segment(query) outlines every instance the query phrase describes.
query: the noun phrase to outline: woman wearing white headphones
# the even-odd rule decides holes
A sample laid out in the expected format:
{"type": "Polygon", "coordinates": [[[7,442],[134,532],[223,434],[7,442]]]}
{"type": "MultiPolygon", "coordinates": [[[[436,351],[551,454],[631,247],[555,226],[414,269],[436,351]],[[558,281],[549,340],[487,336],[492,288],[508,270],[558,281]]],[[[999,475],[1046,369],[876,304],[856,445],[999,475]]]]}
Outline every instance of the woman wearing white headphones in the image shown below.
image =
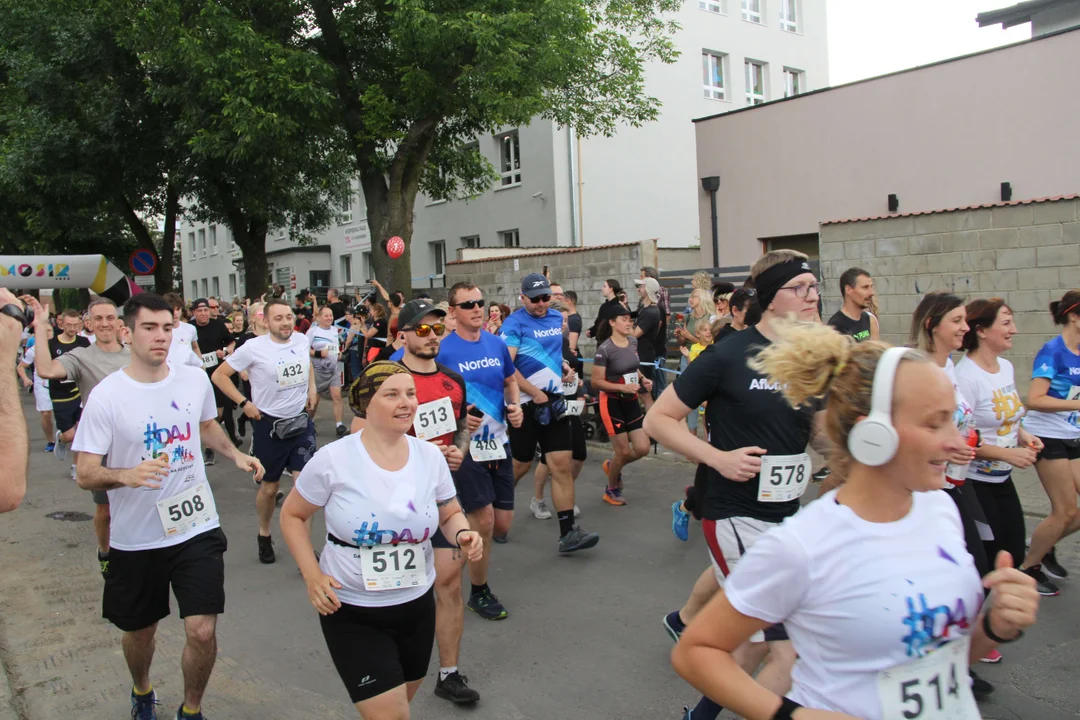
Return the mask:
{"type": "Polygon", "coordinates": [[[684,632],[671,657],[677,672],[709,697],[747,720],[890,720],[916,716],[977,720],[981,718],[968,681],[969,662],[985,656],[997,643],[1014,641],[1034,622],[1039,600],[1031,578],[1012,567],[1008,552],[998,555],[996,569],[981,581],[966,547],[956,506],[942,491],[947,461],[963,443],[952,420],[956,406],[951,381],[923,353],[870,341],[855,345],[826,325],[800,324],[777,329],[781,339],[761,351],[753,366],[781,387],[788,402],[797,407],[828,393],[826,428],[835,450],[829,461],[846,476],[846,482],[759,539],[738,564],[719,593],[684,632]],[[782,621],[799,656],[788,697],[782,698],[757,684],[730,655],[754,633],[782,621]],[[984,604],[983,586],[992,591],[984,604]]]}

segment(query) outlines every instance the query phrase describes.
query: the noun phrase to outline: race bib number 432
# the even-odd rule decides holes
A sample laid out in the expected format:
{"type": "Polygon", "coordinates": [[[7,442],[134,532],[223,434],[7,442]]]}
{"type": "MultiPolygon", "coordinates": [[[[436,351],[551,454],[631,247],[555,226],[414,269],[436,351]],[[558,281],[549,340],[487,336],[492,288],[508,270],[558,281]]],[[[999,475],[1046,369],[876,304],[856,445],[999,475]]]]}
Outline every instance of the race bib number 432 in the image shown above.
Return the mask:
{"type": "Polygon", "coordinates": [[[280,387],[291,387],[299,385],[306,385],[308,381],[307,372],[308,363],[298,360],[296,361],[279,363],[276,367],[278,383],[280,387]]]}
{"type": "Polygon", "coordinates": [[[357,550],[361,563],[361,570],[366,590],[371,591],[381,591],[417,587],[426,582],[426,557],[422,545],[402,544],[398,545],[379,545],[372,547],[362,547],[357,550]]]}
{"type": "Polygon", "coordinates": [[[968,668],[970,636],[963,636],[944,645],[927,655],[878,673],[878,688],[883,720],[980,720],[981,716],[970,688],[968,668]]]}

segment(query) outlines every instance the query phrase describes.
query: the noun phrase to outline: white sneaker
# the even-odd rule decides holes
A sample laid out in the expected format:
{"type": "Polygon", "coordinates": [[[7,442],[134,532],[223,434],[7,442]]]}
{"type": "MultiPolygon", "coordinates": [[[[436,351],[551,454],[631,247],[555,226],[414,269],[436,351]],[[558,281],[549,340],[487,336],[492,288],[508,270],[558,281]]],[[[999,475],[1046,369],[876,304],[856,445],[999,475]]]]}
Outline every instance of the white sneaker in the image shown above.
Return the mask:
{"type": "Polygon", "coordinates": [[[530,502],[530,508],[534,515],[538,519],[550,519],[552,515],[551,511],[547,508],[545,500],[533,498],[530,502]]]}
{"type": "Polygon", "coordinates": [[[72,482],[73,481],[77,481],[77,477],[76,466],[75,464],[72,464],[70,473],[72,482]]]}
{"type": "Polygon", "coordinates": [[[580,508],[576,505],[575,504],[574,511],[575,518],[579,517],[581,514],[580,508]]]}
{"type": "Polygon", "coordinates": [[[69,445],[61,440],[62,433],[57,429],[54,436],[54,457],[63,462],[66,458],[69,445]]]}

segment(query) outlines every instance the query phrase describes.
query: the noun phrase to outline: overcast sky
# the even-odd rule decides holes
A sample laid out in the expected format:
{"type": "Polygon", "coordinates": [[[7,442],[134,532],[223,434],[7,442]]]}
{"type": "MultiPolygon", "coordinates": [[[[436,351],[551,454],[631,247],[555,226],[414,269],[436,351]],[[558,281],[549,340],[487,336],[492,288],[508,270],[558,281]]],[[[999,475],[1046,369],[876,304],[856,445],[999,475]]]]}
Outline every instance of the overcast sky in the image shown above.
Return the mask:
{"type": "MultiPolygon", "coordinates": [[[[835,85],[929,63],[1030,38],[1030,23],[1002,31],[1000,25],[981,29],[974,20],[978,12],[1015,5],[1020,0],[827,0],[830,85],[835,85]]],[[[802,0],[806,2],[821,2],[826,0],[802,0]]]]}

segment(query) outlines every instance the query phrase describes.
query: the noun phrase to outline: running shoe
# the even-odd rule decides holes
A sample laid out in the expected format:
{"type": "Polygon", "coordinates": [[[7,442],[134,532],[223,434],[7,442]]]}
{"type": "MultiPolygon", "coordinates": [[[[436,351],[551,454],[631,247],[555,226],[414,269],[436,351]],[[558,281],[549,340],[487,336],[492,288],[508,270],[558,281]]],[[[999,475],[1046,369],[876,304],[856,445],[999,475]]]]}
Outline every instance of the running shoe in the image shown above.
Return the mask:
{"type": "Polygon", "coordinates": [[[1034,578],[1037,584],[1037,591],[1039,595],[1047,597],[1054,597],[1060,594],[1059,588],[1051,581],[1043,571],[1041,565],[1034,565],[1022,571],[1034,578]]]}
{"type": "Polygon", "coordinates": [[[680,716],[680,720],[692,720],[692,710],[687,706],[683,706],[683,712],[680,716]]]}
{"type": "Polygon", "coordinates": [[[596,533],[588,533],[584,531],[578,526],[574,525],[571,531],[562,536],[559,540],[558,548],[560,553],[568,553],[591,548],[597,545],[599,541],[599,535],[596,533]]]}
{"type": "Polygon", "coordinates": [[[183,705],[177,711],[175,718],[175,720],[208,720],[201,712],[201,710],[193,714],[188,714],[183,712],[183,705]]]}
{"type": "Polygon", "coordinates": [[[1059,564],[1056,557],[1056,547],[1052,547],[1050,551],[1045,554],[1041,564],[1044,571],[1048,576],[1058,579],[1067,579],[1069,575],[1068,570],[1059,564]]]}
{"type": "Polygon", "coordinates": [[[209,466],[214,465],[216,461],[214,451],[210,448],[205,448],[204,453],[204,465],[209,466]]]}
{"type": "Polygon", "coordinates": [[[579,517],[581,514],[580,508],[575,504],[574,509],[574,514],[575,518],[579,517]]]}
{"type": "Polygon", "coordinates": [[[275,496],[275,505],[280,507],[285,496],[285,492],[278,490],[275,496]]]}
{"type": "Polygon", "coordinates": [[[626,501],[623,498],[621,492],[618,488],[609,488],[611,487],[605,489],[603,500],[611,505],[618,506],[622,506],[626,505],[626,501]]]}
{"type": "Polygon", "coordinates": [[[690,514],[681,508],[682,503],[679,500],[672,503],[672,530],[677,539],[683,542],[687,542],[689,536],[688,529],[690,518],[690,514]]]}
{"type": "Polygon", "coordinates": [[[820,469],[812,475],[813,480],[817,482],[822,481],[831,475],[831,469],[827,466],[820,469]]]}
{"type": "Polygon", "coordinates": [[[160,704],[156,697],[156,692],[152,690],[147,695],[137,695],[133,688],[131,692],[131,720],[157,720],[156,707],[160,704]]]}
{"type": "Polygon", "coordinates": [[[68,451],[69,445],[61,439],[62,434],[58,429],[54,436],[54,454],[57,459],[61,461],[65,461],[68,451]]]}
{"type": "Polygon", "coordinates": [[[976,699],[981,699],[995,690],[994,686],[989,682],[979,676],[973,670],[969,672],[972,682],[971,686],[972,692],[976,699]]]}
{"type": "Polygon", "coordinates": [[[979,660],[982,662],[989,664],[996,664],[1002,661],[1003,657],[999,651],[995,649],[979,660]]]}
{"type": "Polygon", "coordinates": [[[549,519],[553,516],[551,512],[547,507],[545,499],[532,498],[530,502],[530,508],[532,512],[537,519],[549,519]]]}
{"type": "Polygon", "coordinates": [[[434,692],[437,697],[449,700],[457,705],[474,704],[478,702],[480,698],[479,693],[469,687],[467,677],[455,671],[451,673],[444,679],[437,680],[434,692]]]}
{"type": "Polygon", "coordinates": [[[508,537],[507,533],[502,535],[493,535],[493,542],[500,544],[506,544],[508,541],[508,537]]]}
{"type": "Polygon", "coordinates": [[[663,616],[662,623],[664,628],[675,643],[678,643],[681,637],[681,633],[685,630],[685,626],[678,611],[674,611],[663,616]]]}
{"type": "Polygon", "coordinates": [[[258,535],[258,556],[261,563],[266,564],[271,564],[275,562],[276,556],[273,547],[273,542],[271,537],[258,535]]]}
{"type": "Polygon", "coordinates": [[[77,469],[75,464],[72,464],[70,468],[70,478],[73,482],[77,482],[77,469]]]}
{"type": "Polygon", "coordinates": [[[476,613],[481,617],[488,620],[498,620],[505,619],[508,615],[506,609],[493,594],[488,588],[476,593],[471,593],[467,605],[468,608],[476,613]]]}
{"type": "Polygon", "coordinates": [[[54,442],[50,442],[46,444],[45,452],[49,453],[50,452],[54,452],[55,448],[55,444],[54,442]]]}
{"type": "Polygon", "coordinates": [[[343,425],[336,425],[336,435],[339,439],[349,435],[349,430],[343,425]]]}

